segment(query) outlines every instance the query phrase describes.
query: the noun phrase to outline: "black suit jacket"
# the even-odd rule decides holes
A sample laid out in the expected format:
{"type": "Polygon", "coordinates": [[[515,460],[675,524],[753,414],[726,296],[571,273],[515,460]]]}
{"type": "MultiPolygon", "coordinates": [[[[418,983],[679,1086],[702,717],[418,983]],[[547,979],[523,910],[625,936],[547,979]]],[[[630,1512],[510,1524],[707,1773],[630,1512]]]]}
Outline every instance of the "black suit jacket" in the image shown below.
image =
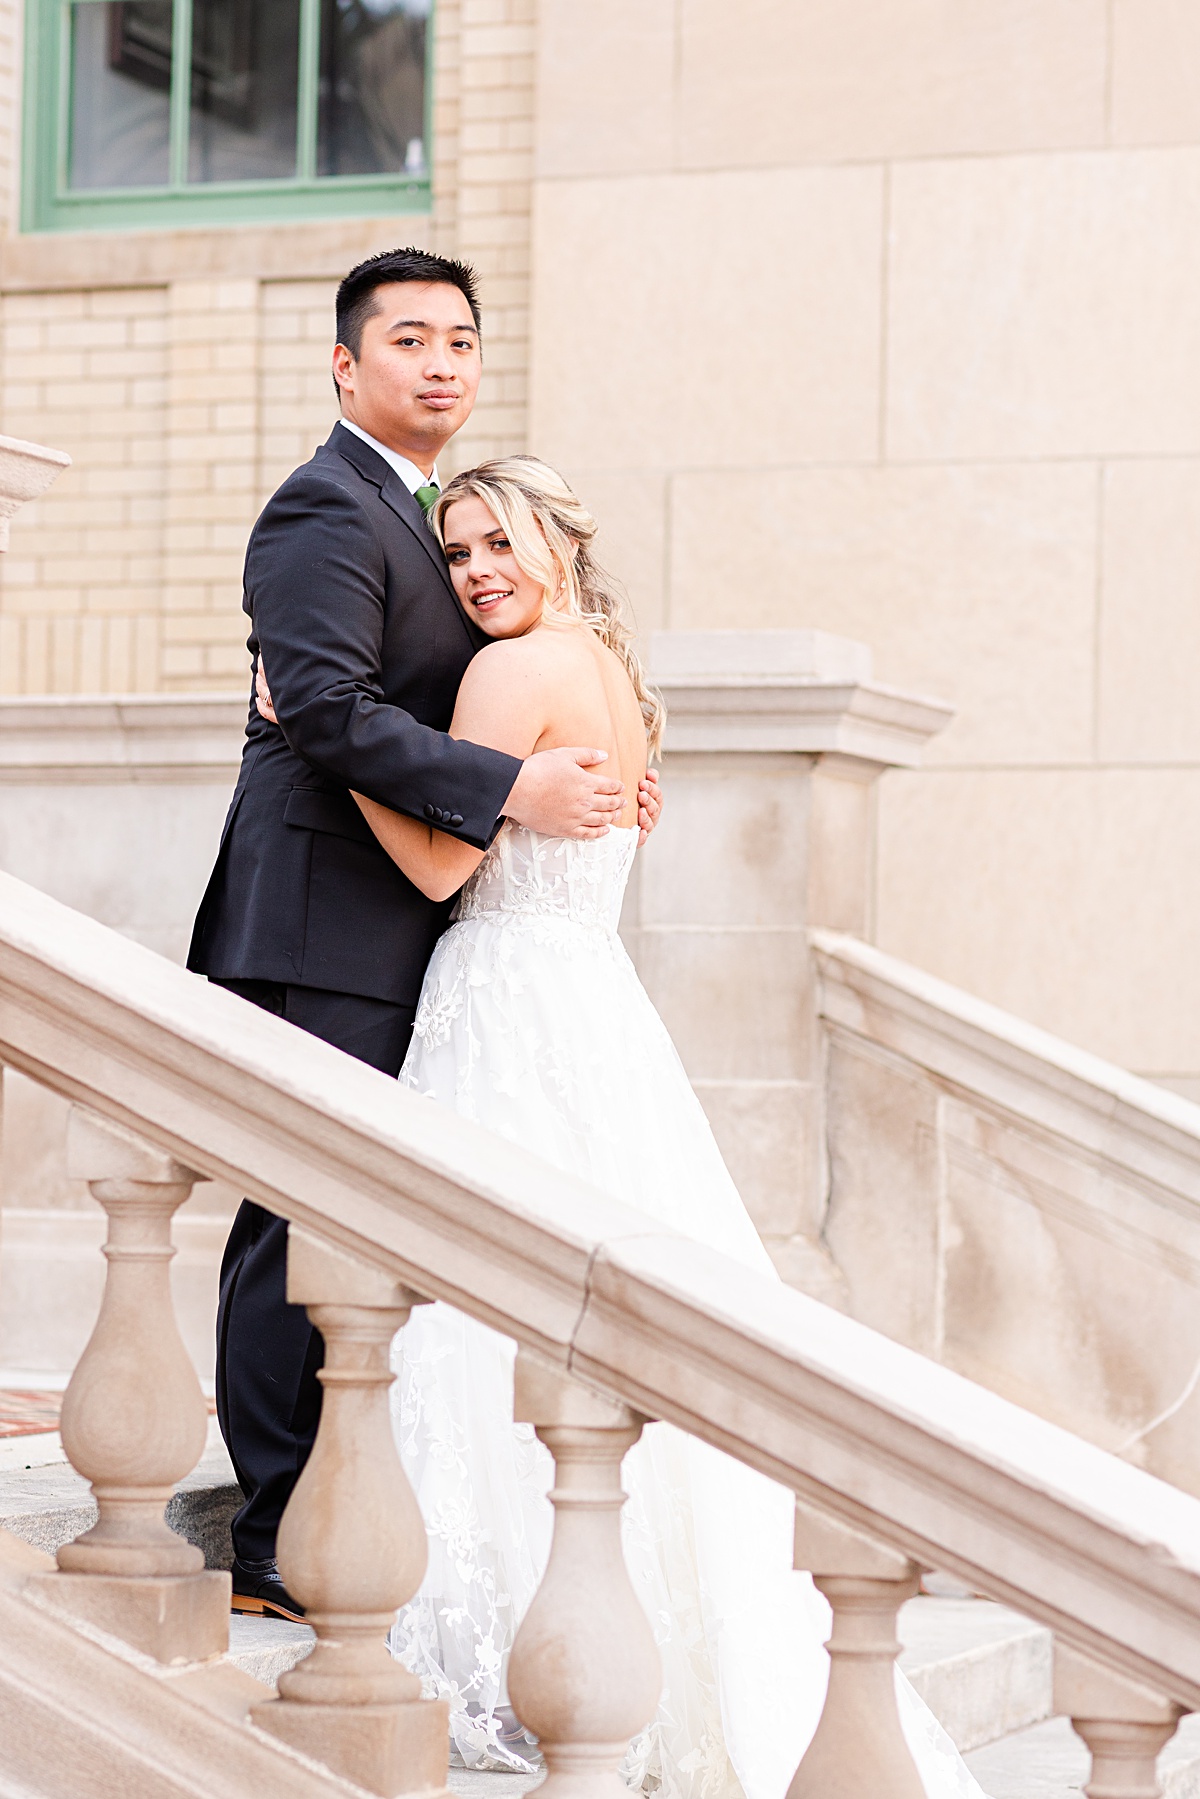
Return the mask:
{"type": "Polygon", "coordinates": [[[425,899],[378,846],[350,795],[351,787],[404,814],[432,821],[482,849],[490,842],[521,763],[507,755],[446,736],[462,674],[482,642],[457,603],[441,553],[417,503],[383,458],[340,424],[308,463],[293,473],[269,501],[250,536],[242,604],[253,622],[249,645],[256,666],[261,652],[280,725],[262,720],[251,698],[241,769],[211,878],[196,920],[187,967],[212,977],[271,980],[415,1005],[426,964],[451,908],[425,899]]]}

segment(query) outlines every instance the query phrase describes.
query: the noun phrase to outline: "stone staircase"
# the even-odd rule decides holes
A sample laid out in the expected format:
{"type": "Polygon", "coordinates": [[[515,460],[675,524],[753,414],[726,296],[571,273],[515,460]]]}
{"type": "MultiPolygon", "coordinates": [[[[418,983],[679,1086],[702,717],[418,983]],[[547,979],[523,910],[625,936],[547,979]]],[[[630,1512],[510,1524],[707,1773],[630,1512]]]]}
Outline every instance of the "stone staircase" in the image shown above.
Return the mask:
{"type": "MultiPolygon", "coordinates": [[[[1052,1716],[1052,1639],[1050,1631],[1000,1604],[959,1593],[935,1578],[932,1584],[948,1589],[912,1599],[900,1612],[901,1667],[952,1737],[989,1799],[1070,1799],[1082,1792],[1089,1765],[1088,1753],[1067,1719],[1052,1716]]],[[[86,1482],[64,1462],[0,1470],[0,1527],[49,1554],[93,1523],[95,1510],[86,1482]]],[[[203,1549],[209,1566],[229,1565],[228,1525],[240,1497],[214,1422],[205,1456],[178,1490],[167,1514],[174,1529],[203,1549]]],[[[283,1620],[233,1617],[230,1622],[230,1664],[270,1687],[308,1652],[314,1639],[308,1627],[283,1620]]],[[[1200,1799],[1200,1713],[1184,1720],[1159,1762],[1164,1799],[1200,1799]]],[[[526,1776],[451,1768],[450,1787],[462,1799],[518,1799],[537,1782],[526,1776]]]]}

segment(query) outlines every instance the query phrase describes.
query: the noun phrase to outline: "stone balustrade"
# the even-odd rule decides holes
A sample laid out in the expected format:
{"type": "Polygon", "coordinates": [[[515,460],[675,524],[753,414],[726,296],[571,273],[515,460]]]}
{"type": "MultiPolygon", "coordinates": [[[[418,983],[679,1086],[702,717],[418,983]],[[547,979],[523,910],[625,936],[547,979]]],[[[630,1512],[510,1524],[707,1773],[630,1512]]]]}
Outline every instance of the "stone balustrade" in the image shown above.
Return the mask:
{"type": "MultiPolygon", "coordinates": [[[[43,1610],[118,1631],[158,1656],[194,1656],[209,1639],[148,1639],[113,1583],[135,1584],[141,1612],[193,1619],[196,1572],[161,1563],[157,1508],[194,1440],[194,1391],[181,1368],[165,1279],[170,1217],[193,1178],[224,1177],[292,1221],[291,1293],[309,1306],[330,1347],[318,1444],[285,1520],[280,1549],[288,1582],[310,1604],[319,1644],[273,1699],[262,1690],[221,1698],[227,1727],[248,1717],[314,1764],[383,1796],[442,1790],[445,1718],[385,1657],[382,1632],[424,1567],[424,1532],[399,1468],[387,1414],[386,1344],[417,1296],[445,1298],[519,1340],[517,1403],[556,1457],[556,1531],[549,1567],[513,1653],[510,1689],[519,1717],[541,1736],[556,1792],[613,1794],[621,1748],[655,1703],[654,1650],[619,1563],[619,1462],[646,1417],[667,1419],[790,1486],[797,1495],[797,1551],[834,1606],[833,1667],[826,1712],[792,1787],[792,1797],[917,1799],[890,1692],[895,1611],[921,1568],[942,1567],[1054,1628],[1059,1642],[1058,1695],[1093,1755],[1092,1794],[1138,1799],[1154,1793],[1153,1760],[1183,1711],[1200,1707],[1200,1502],[830,1309],[667,1232],[647,1233],[643,1218],[459,1120],[450,1134],[437,1108],[11,879],[0,876],[0,1059],[88,1109],[75,1128],[77,1165],[111,1215],[110,1281],[91,1350],[82,1359],[66,1434],[105,1507],[93,1540],[102,1553],[18,1581],[43,1610]],[[178,1395],[179,1431],[138,1430],[139,1407],[153,1421],[158,1383],[178,1395]]],[[[0,1640],[0,1684],[29,1677],[0,1640]]],[[[186,1676],[211,1694],[215,1668],[204,1663],[186,1676]]]]}
{"type": "Polygon", "coordinates": [[[849,1311],[900,1341],[1196,1494],[1200,1494],[1200,1106],[1060,1040],[853,937],[819,929],[810,934],[817,967],[816,1010],[823,1029],[829,1169],[821,1233],[843,1279],[849,1311]],[[1134,1292],[1138,1304],[1113,1303],[1113,1296],[1134,1292]]]}

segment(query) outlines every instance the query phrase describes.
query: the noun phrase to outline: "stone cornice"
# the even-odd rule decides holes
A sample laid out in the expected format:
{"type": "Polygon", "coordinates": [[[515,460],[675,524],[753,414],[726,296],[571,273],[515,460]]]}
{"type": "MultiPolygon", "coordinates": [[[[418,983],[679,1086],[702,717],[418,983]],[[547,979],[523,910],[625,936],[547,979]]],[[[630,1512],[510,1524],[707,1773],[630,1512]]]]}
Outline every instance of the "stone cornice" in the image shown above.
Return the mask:
{"type": "Polygon", "coordinates": [[[0,700],[0,784],[161,782],[233,780],[238,766],[247,712],[245,694],[88,697],[60,696],[0,700]]]}
{"type": "Polygon", "coordinates": [[[672,753],[739,752],[834,755],[881,768],[917,766],[926,743],[949,723],[954,709],[943,701],[914,695],[872,681],[870,649],[851,641],[812,631],[789,632],[711,632],[655,633],[650,646],[651,679],[661,692],[668,707],[666,749],[672,753]]]}

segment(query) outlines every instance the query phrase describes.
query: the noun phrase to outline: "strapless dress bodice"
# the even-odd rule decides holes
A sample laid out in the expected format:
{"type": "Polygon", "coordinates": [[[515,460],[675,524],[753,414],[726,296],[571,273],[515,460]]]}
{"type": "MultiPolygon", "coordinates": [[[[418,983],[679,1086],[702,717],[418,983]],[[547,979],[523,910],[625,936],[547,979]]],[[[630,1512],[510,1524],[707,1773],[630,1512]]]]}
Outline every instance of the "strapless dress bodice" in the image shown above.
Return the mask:
{"type": "Polygon", "coordinates": [[[615,935],[617,930],[624,894],[639,839],[638,827],[612,829],[604,838],[578,840],[543,835],[509,821],[504,824],[472,878],[464,886],[454,916],[457,922],[496,915],[514,920],[555,918],[615,935]]]}

